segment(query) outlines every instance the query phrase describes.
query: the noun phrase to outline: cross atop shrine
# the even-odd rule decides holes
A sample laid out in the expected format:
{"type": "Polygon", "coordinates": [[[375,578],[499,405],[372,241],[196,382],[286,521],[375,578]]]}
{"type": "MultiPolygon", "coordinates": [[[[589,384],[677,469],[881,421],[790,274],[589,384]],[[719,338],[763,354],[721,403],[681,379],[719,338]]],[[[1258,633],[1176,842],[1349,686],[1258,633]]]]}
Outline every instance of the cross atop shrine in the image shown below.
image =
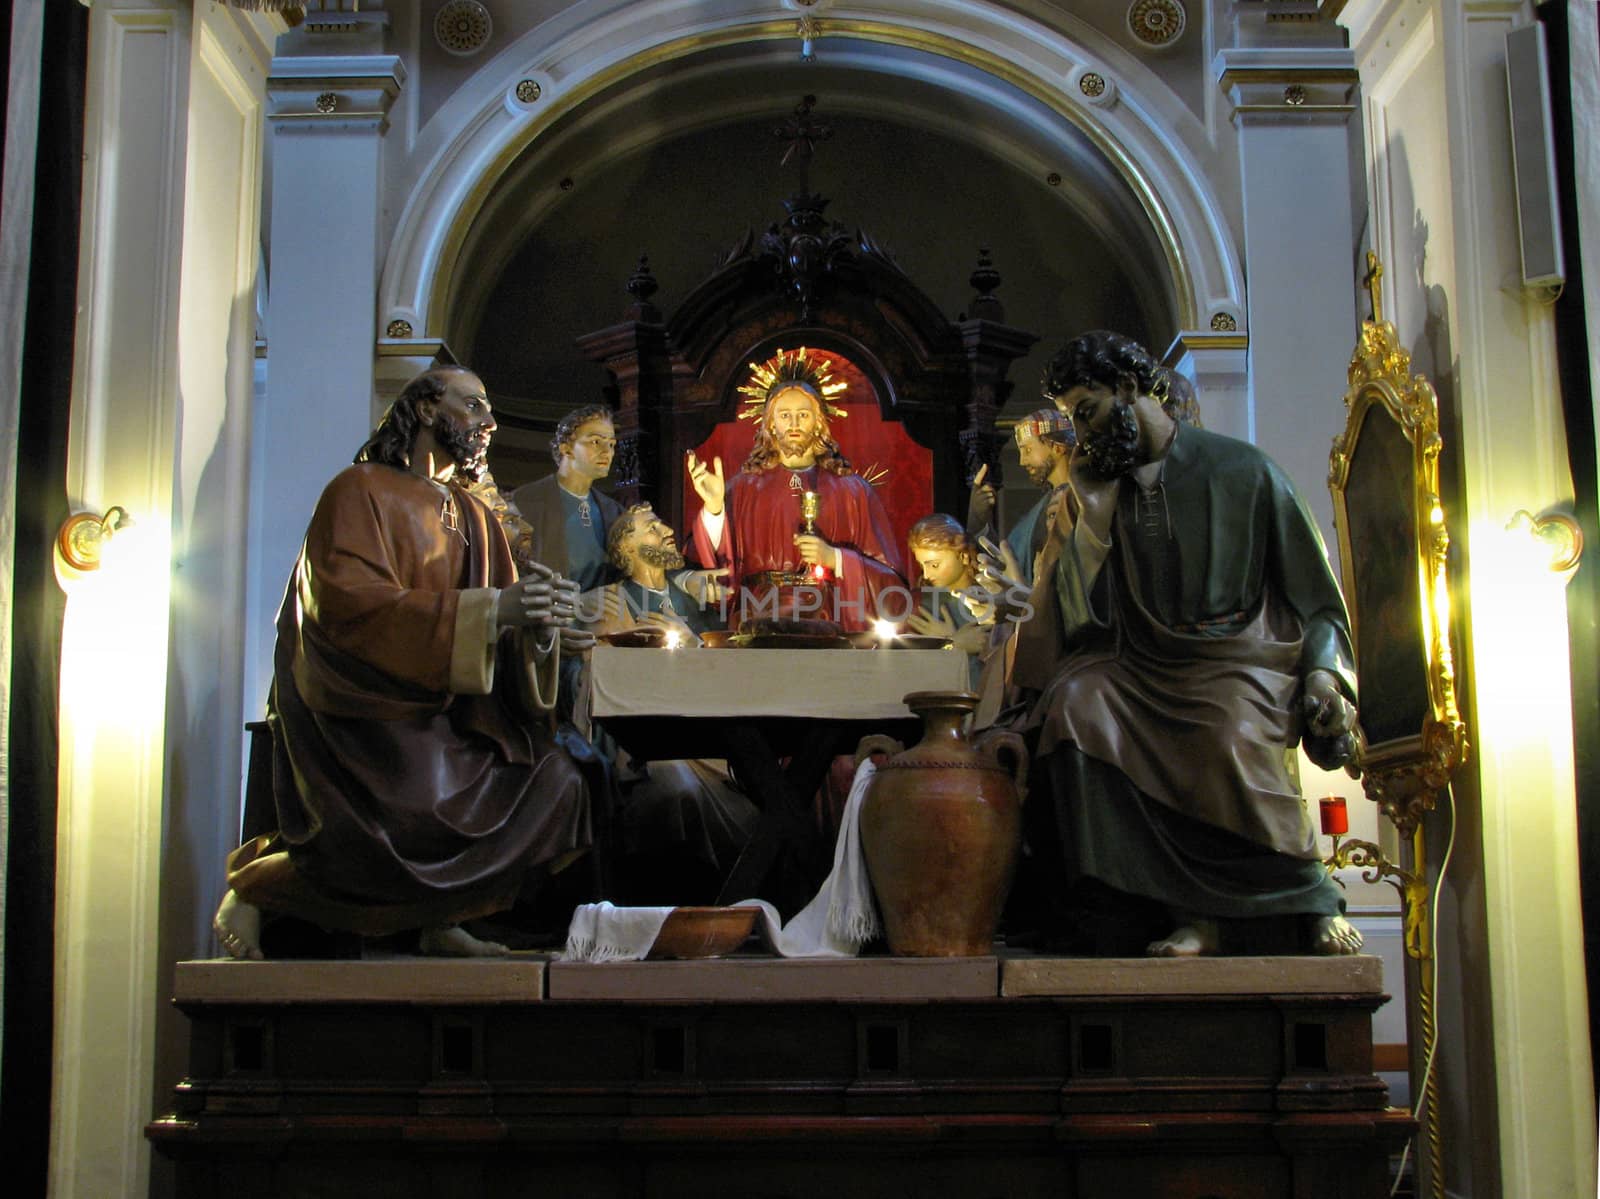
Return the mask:
{"type": "Polygon", "coordinates": [[[1381,301],[1381,279],[1383,275],[1383,268],[1375,252],[1369,250],[1366,255],[1368,270],[1362,281],[1363,287],[1370,292],[1372,307],[1372,323],[1381,324],[1383,320],[1381,301]]]}
{"type": "Polygon", "coordinates": [[[815,95],[805,95],[787,120],[772,131],[776,139],[787,143],[779,167],[787,166],[793,158],[797,161],[802,192],[809,188],[809,166],[817,143],[830,139],[834,133],[832,127],[813,118],[812,111],[817,101],[815,95]]]}

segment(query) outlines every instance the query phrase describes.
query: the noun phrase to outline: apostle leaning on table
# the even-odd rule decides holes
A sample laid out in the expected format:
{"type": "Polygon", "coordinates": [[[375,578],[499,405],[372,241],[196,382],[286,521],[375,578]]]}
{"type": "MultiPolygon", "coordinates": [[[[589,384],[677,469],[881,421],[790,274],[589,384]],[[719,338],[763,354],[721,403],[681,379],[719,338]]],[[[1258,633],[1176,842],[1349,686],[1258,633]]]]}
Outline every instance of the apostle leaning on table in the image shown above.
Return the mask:
{"type": "Polygon", "coordinates": [[[693,580],[699,572],[684,572],[685,559],[678,548],[674,531],[656,514],[649,503],[630,506],[610,527],[606,544],[610,564],[623,576],[616,582],[583,594],[580,615],[586,626],[598,636],[643,627],[657,627],[692,645],[701,633],[721,625],[718,589],[704,602],[682,584],[685,579],[693,580]]]}
{"type": "Polygon", "coordinates": [[[334,478],[318,502],[279,615],[273,685],[268,706],[278,833],[243,845],[230,859],[230,888],[213,923],[224,948],[234,957],[259,957],[262,914],[284,913],[332,930],[374,935],[418,929],[423,953],[465,956],[505,951],[456,927],[458,921],[508,909],[535,868],[558,869],[591,843],[588,789],[575,764],[555,742],[546,713],[560,656],[588,648],[593,636],[569,627],[577,588],[548,569],[535,570],[519,582],[501,526],[463,484],[481,472],[495,423],[481,380],[465,369],[441,367],[409,382],[351,465],[334,478]]]}
{"type": "MultiPolygon", "coordinates": [[[[635,904],[701,904],[713,902],[724,878],[750,837],[760,813],[750,799],[731,782],[726,761],[718,759],[663,759],[638,762],[608,739],[600,739],[615,765],[619,796],[615,838],[617,855],[616,884],[620,897],[635,904]]],[[[579,616],[597,636],[641,629],[661,632],[676,652],[697,653],[698,635],[719,624],[719,604],[702,605],[672,577],[684,564],[672,530],[646,503],[627,508],[610,527],[607,544],[612,566],[623,574],[622,580],[583,595],[579,616]]],[[[633,670],[644,672],[660,667],[669,649],[630,649],[633,670]]]]}

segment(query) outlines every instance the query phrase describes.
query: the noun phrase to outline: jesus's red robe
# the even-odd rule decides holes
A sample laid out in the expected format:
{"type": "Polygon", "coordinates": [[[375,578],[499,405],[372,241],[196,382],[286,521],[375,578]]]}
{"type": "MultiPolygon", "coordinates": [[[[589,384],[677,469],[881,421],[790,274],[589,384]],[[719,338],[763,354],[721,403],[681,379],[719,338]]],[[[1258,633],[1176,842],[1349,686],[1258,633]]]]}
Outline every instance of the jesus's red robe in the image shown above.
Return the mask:
{"type": "Polygon", "coordinates": [[[713,544],[704,512],[693,528],[696,552],[702,564],[730,567],[730,623],[758,614],[836,620],[847,632],[869,628],[878,615],[881,598],[890,618],[903,618],[906,603],[884,593],[905,586],[902,560],[885,511],[872,486],[856,474],[838,475],[814,467],[796,470],[780,466],[756,473],[741,472],[729,482],[720,538],[713,544]],[[811,570],[801,559],[793,538],[805,528],[800,499],[807,489],[819,494],[816,534],[840,551],[840,570],[830,572],[813,597],[794,587],[777,587],[783,603],[775,612],[769,598],[775,584],[765,576],[772,572],[798,573],[811,570]]]}

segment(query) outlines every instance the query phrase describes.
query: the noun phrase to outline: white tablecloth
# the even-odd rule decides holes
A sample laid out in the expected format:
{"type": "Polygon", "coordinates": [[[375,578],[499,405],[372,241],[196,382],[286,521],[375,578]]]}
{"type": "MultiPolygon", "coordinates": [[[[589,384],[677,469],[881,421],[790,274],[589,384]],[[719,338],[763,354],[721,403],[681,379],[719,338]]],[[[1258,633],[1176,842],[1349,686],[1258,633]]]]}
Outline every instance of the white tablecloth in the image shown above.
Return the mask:
{"type": "Polygon", "coordinates": [[[649,649],[597,645],[591,659],[592,714],[596,718],[646,716],[720,717],[737,716],[783,716],[859,720],[895,720],[910,716],[902,697],[914,691],[962,691],[969,687],[967,655],[952,649],[649,649]]]}

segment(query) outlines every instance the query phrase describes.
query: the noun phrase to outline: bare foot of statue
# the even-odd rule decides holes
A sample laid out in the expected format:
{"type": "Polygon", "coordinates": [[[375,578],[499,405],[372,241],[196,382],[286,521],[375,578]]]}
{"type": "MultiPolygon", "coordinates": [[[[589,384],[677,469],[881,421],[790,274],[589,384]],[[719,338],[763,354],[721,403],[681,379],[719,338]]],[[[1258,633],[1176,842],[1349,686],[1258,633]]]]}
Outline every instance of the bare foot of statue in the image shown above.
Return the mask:
{"type": "Polygon", "coordinates": [[[1148,956],[1179,957],[1211,956],[1218,953],[1220,946],[1220,932],[1218,924],[1212,920],[1189,918],[1165,939],[1153,942],[1147,946],[1146,952],[1148,956]]]}
{"type": "Polygon", "coordinates": [[[1313,920],[1311,928],[1311,942],[1314,953],[1321,955],[1353,955],[1359,951],[1363,943],[1363,935],[1343,915],[1318,917],[1313,920]]]}
{"type": "Polygon", "coordinates": [[[506,955],[509,951],[506,945],[496,942],[480,940],[456,925],[421,929],[419,940],[419,952],[426,956],[463,957],[485,957],[506,955]]]}
{"type": "Polygon", "coordinates": [[[261,913],[257,907],[241,899],[230,889],[225,895],[213,919],[213,928],[223,949],[235,960],[263,960],[264,956],[260,946],[261,913]]]}

